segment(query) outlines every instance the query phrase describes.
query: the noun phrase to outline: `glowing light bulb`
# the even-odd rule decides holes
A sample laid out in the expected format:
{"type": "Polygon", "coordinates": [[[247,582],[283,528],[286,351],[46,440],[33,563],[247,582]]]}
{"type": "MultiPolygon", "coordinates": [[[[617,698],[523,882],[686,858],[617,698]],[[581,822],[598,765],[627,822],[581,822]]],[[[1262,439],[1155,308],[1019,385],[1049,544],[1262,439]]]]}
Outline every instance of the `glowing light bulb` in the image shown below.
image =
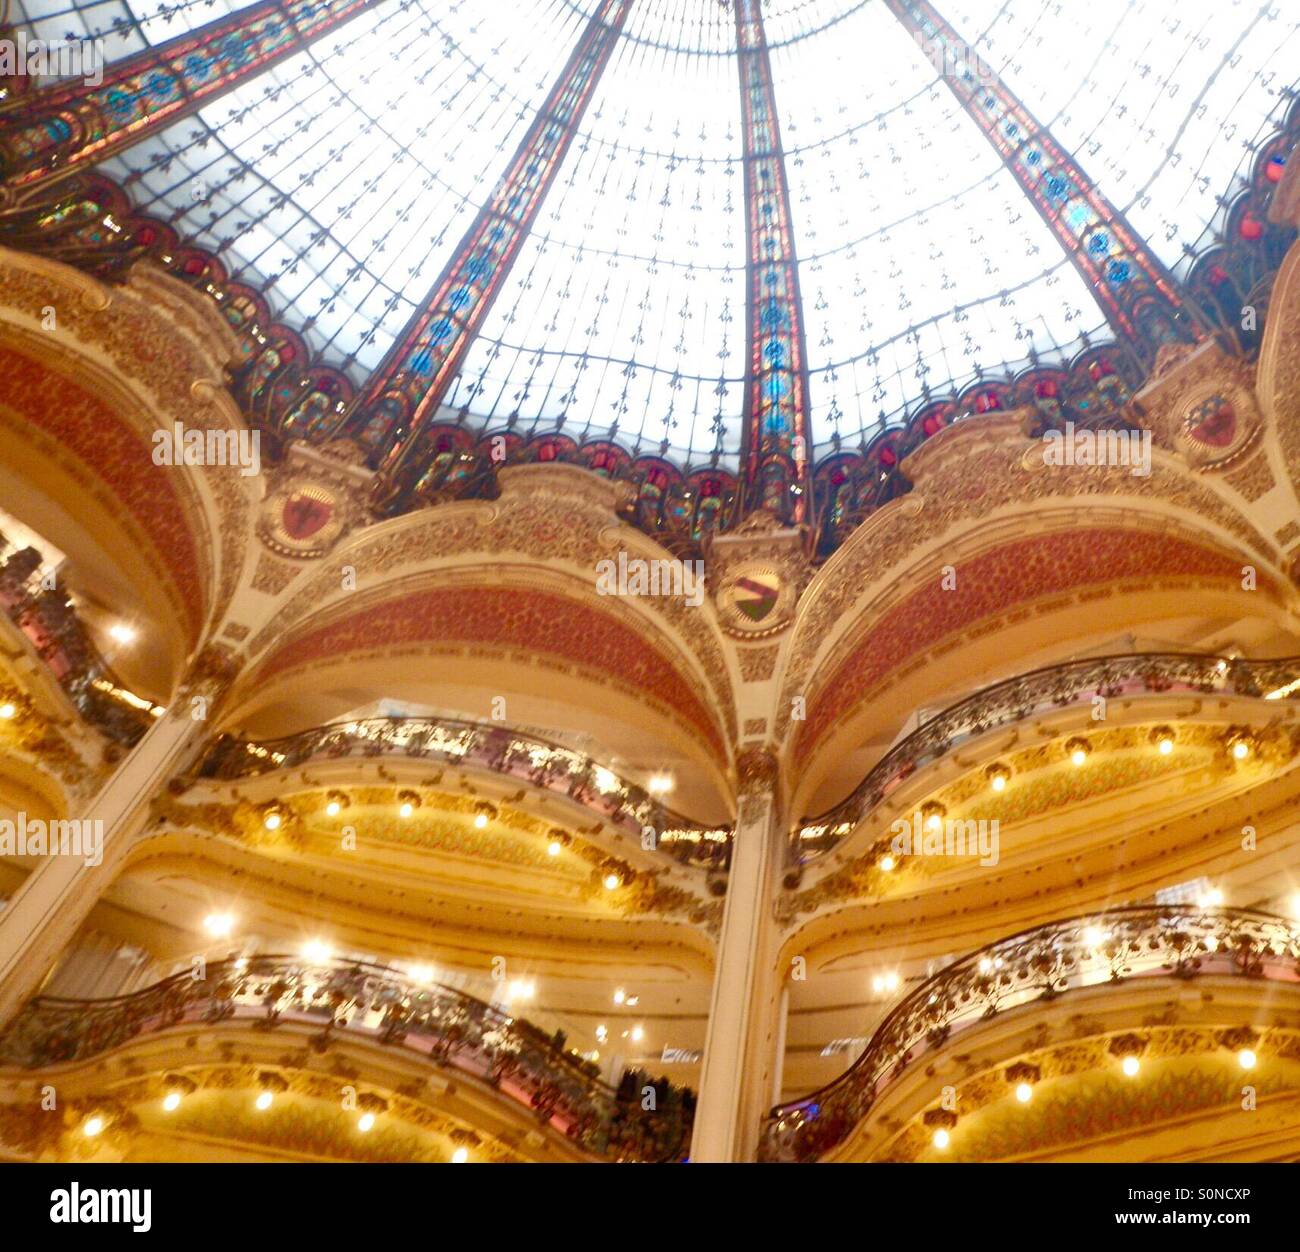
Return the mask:
{"type": "Polygon", "coordinates": [[[1254,1068],[1257,1062],[1257,1057],[1255,1052],[1250,1049],[1244,1049],[1239,1052],[1237,1057],[1240,1068],[1248,1070],[1254,1068]]]}
{"type": "Polygon", "coordinates": [[[87,1119],[83,1126],[83,1133],[88,1137],[94,1137],[99,1135],[104,1129],[104,1119],[97,1115],[87,1119]]]}
{"type": "Polygon", "coordinates": [[[934,1147],[941,1151],[946,1150],[950,1142],[950,1135],[946,1128],[939,1128],[934,1134],[932,1142],[934,1147]]]}
{"type": "Polygon", "coordinates": [[[13,718],[16,714],[16,706],[12,703],[7,702],[0,706],[0,719],[8,720],[13,718]]]}
{"type": "Polygon", "coordinates": [[[1028,1082],[1021,1082],[1016,1088],[1016,1098],[1021,1103],[1027,1103],[1032,1099],[1033,1093],[1033,1088],[1028,1082]]]}
{"type": "Polygon", "coordinates": [[[333,817],[337,816],[341,810],[341,807],[338,801],[330,801],[326,807],[326,812],[328,816],[333,817]]]}
{"type": "Polygon", "coordinates": [[[321,940],[310,940],[303,945],[301,951],[303,957],[307,960],[314,963],[326,963],[332,958],[332,948],[321,940]]]}
{"type": "Polygon", "coordinates": [[[375,1123],[375,1114],[367,1112],[358,1119],[357,1128],[361,1133],[367,1133],[372,1129],[375,1123]]]}
{"type": "Polygon", "coordinates": [[[880,860],[880,869],[885,872],[890,872],[895,868],[896,864],[894,857],[887,854],[880,860]]]}
{"type": "Polygon", "coordinates": [[[266,815],[264,822],[265,829],[273,831],[276,830],[282,825],[282,818],[280,814],[272,812],[266,815]]]}
{"type": "Polygon", "coordinates": [[[171,1092],[165,1098],[163,1102],[163,1109],[168,1112],[173,1112],[179,1107],[182,1098],[180,1092],[171,1092]]]}
{"type": "Polygon", "coordinates": [[[479,812],[474,819],[474,826],[479,829],[482,829],[486,827],[488,823],[487,815],[479,812]]]}
{"type": "Polygon", "coordinates": [[[215,938],[224,938],[229,936],[234,929],[235,919],[231,913],[213,913],[205,917],[203,924],[208,933],[215,938]]]}
{"type": "Polygon", "coordinates": [[[618,889],[621,884],[621,879],[616,873],[609,873],[604,880],[604,885],[606,889],[612,891],[618,889]]]}
{"type": "Polygon", "coordinates": [[[135,641],[137,634],[133,628],[124,623],[115,623],[109,629],[109,635],[115,642],[126,645],[135,641]]]}
{"type": "Polygon", "coordinates": [[[553,840],[548,844],[547,851],[548,855],[552,857],[557,857],[561,854],[562,846],[558,840],[553,840]]]}
{"type": "Polygon", "coordinates": [[[1168,755],[1172,753],[1174,746],[1174,740],[1167,736],[1161,738],[1158,743],[1158,751],[1163,755],[1168,755]]]}
{"type": "Polygon", "coordinates": [[[663,795],[672,791],[675,785],[672,776],[667,774],[658,774],[650,778],[647,785],[649,792],[653,795],[663,795]]]}
{"type": "Polygon", "coordinates": [[[1002,792],[1005,788],[1007,784],[1007,780],[1005,776],[999,774],[994,776],[991,781],[991,787],[994,792],[1002,792]]]}
{"type": "Polygon", "coordinates": [[[639,1024],[631,1030],[631,1038],[633,1042],[640,1042],[644,1037],[644,1030],[639,1024]]]}
{"type": "Polygon", "coordinates": [[[623,1004],[626,997],[626,994],[623,988],[617,988],[613,994],[613,1002],[616,1004],[623,1004]]]}
{"type": "Polygon", "coordinates": [[[1249,745],[1244,740],[1239,740],[1233,745],[1232,752],[1235,759],[1242,760],[1248,756],[1250,751],[1249,745]]]}
{"type": "Polygon", "coordinates": [[[602,1043],[606,1042],[608,1035],[607,1027],[603,1024],[599,1024],[595,1030],[595,1035],[598,1042],[602,1043]]]}
{"type": "Polygon", "coordinates": [[[401,805],[399,809],[399,814],[403,819],[411,817],[414,811],[414,807],[411,803],[407,802],[401,805]]]}
{"type": "Polygon", "coordinates": [[[1135,1056],[1126,1056],[1122,1062],[1122,1070],[1126,1077],[1133,1077],[1138,1074],[1140,1067],[1140,1060],[1135,1056]]]}
{"type": "Polygon", "coordinates": [[[273,1096],[271,1092],[267,1091],[263,1091],[258,1096],[255,1102],[255,1107],[260,1111],[264,1111],[270,1108],[273,1102],[273,1096]]]}
{"type": "Polygon", "coordinates": [[[468,1148],[460,1147],[453,1152],[451,1159],[453,1163],[466,1163],[469,1158],[468,1148]]]}

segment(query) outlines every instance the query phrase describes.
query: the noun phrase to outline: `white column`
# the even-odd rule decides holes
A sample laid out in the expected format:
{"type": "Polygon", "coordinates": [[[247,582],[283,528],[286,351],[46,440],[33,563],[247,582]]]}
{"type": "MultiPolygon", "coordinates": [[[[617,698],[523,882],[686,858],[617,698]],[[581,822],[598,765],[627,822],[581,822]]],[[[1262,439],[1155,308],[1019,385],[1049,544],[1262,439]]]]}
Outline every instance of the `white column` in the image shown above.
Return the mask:
{"type": "Polygon", "coordinates": [[[149,800],[159,791],[190,744],[206,729],[206,723],[192,721],[185,703],[177,716],[169,713],[159,718],[78,818],[103,823],[102,859],[98,865],[88,865],[84,856],[48,856],[19,888],[0,915],[0,1024],[8,1020],[39,988],[61,951],[68,944],[118,872],[132,839],[147,816],[149,800]]]}
{"type": "Polygon", "coordinates": [[[690,1158],[701,1163],[754,1160],[763,1115],[768,1107],[776,1040],[779,987],[775,969],[775,923],[773,908],[783,862],[785,844],[776,792],[774,762],[766,755],[750,754],[751,759],[741,761],[741,793],[711,1004],[690,1158]]]}

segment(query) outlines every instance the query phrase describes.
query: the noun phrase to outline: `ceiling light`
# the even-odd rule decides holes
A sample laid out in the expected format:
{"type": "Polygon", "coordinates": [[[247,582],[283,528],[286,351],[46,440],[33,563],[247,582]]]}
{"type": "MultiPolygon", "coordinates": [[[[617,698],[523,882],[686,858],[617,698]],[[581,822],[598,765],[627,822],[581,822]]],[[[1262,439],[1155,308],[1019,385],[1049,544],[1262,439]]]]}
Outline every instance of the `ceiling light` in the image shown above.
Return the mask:
{"type": "Polygon", "coordinates": [[[334,817],[339,814],[341,807],[338,801],[330,801],[326,807],[327,816],[334,817]]]}
{"type": "Polygon", "coordinates": [[[88,1137],[94,1137],[99,1135],[105,1127],[104,1119],[100,1116],[96,1115],[87,1119],[83,1126],[83,1133],[88,1137]]]}
{"type": "Polygon", "coordinates": [[[553,840],[548,844],[547,851],[548,855],[552,857],[558,857],[562,850],[562,846],[558,840],[553,840]]]}
{"type": "MultiPolygon", "coordinates": [[[[483,813],[478,813],[474,819],[474,826],[479,829],[482,829],[486,827],[488,823],[488,817],[483,813]]],[[[464,1149],[460,1149],[457,1151],[464,1151],[464,1149]]]]}
{"type": "Polygon", "coordinates": [[[1172,753],[1175,745],[1175,733],[1172,728],[1163,725],[1153,728],[1148,739],[1154,744],[1161,755],[1168,755],[1172,753]]]}
{"type": "Polygon", "coordinates": [[[631,1038],[633,1042],[640,1042],[644,1037],[644,1031],[641,1025],[637,1025],[631,1029],[631,1038]]]}
{"type": "Polygon", "coordinates": [[[435,970],[431,965],[423,964],[408,966],[407,975],[412,981],[422,985],[431,984],[435,978],[435,970]]]}
{"type": "Polygon", "coordinates": [[[273,831],[278,829],[282,824],[283,819],[281,813],[274,811],[269,811],[264,818],[264,825],[267,830],[273,831]]]}
{"type": "Polygon", "coordinates": [[[311,940],[302,945],[301,954],[308,961],[319,964],[327,963],[331,958],[333,954],[332,948],[324,942],[319,940],[311,940]]]}
{"type": "Polygon", "coordinates": [[[674,788],[675,783],[671,775],[665,774],[657,774],[650,778],[647,785],[649,792],[653,795],[664,795],[670,793],[674,788]]]}
{"type": "Polygon", "coordinates": [[[1122,1071],[1128,1077],[1133,1077],[1138,1074],[1140,1067],[1139,1057],[1130,1055],[1123,1058],[1122,1063],[1122,1071]]]}
{"type": "Polygon", "coordinates": [[[1028,1103],[1032,1099],[1033,1093],[1033,1086],[1027,1082],[1022,1082],[1017,1085],[1015,1093],[1017,1100],[1021,1103],[1028,1103]]]}
{"type": "Polygon", "coordinates": [[[1089,926],[1084,929],[1082,936],[1084,943],[1090,948],[1096,948],[1105,942],[1108,936],[1106,932],[1099,927],[1095,926],[1089,926]]]}
{"type": "Polygon", "coordinates": [[[896,861],[892,855],[886,854],[881,860],[879,864],[882,871],[887,872],[892,872],[896,866],[896,861]]]}
{"type": "Polygon", "coordinates": [[[1240,1067],[1246,1070],[1253,1069],[1257,1062],[1257,1054],[1252,1050],[1247,1048],[1240,1051],[1237,1058],[1240,1067]]]}
{"type": "Polygon", "coordinates": [[[608,1034],[607,1028],[604,1024],[600,1024],[595,1029],[595,1035],[598,1041],[599,1042],[603,1043],[607,1040],[608,1034]]]}
{"type": "Polygon", "coordinates": [[[985,770],[991,788],[996,794],[1005,790],[1011,776],[1009,768],[1005,764],[997,763],[985,770]]]}
{"type": "Polygon", "coordinates": [[[613,1002],[620,1005],[624,1003],[626,996],[626,994],[623,988],[617,988],[613,994],[613,1002]]]}
{"type": "Polygon", "coordinates": [[[273,1102],[273,1094],[269,1091],[262,1091],[258,1096],[255,1102],[255,1107],[260,1111],[264,1111],[270,1108],[273,1102]]]}
{"type": "Polygon", "coordinates": [[[1086,762],[1092,750],[1089,742],[1081,737],[1074,737],[1067,741],[1065,748],[1070,760],[1075,767],[1080,767],[1086,762]]]}
{"type": "Polygon", "coordinates": [[[16,707],[13,703],[7,702],[0,706],[0,719],[7,720],[12,719],[16,713],[16,707]]]}
{"type": "Polygon", "coordinates": [[[618,889],[621,884],[621,880],[618,874],[610,872],[604,879],[604,885],[606,889],[612,891],[618,889]]]}
{"type": "Polygon", "coordinates": [[[403,803],[399,809],[399,815],[403,818],[408,818],[412,816],[414,809],[410,803],[403,803]]]}
{"type": "Polygon", "coordinates": [[[205,917],[203,924],[208,933],[215,938],[226,938],[232,933],[235,923],[234,915],[227,913],[212,913],[205,917]]]}
{"type": "Polygon", "coordinates": [[[639,996],[632,995],[634,996],[628,996],[626,1000],[626,1005],[629,1007],[636,1007],[639,1003],[639,996]]]}
{"type": "Polygon", "coordinates": [[[375,1123],[375,1114],[366,1111],[358,1120],[357,1129],[362,1133],[367,1133],[372,1129],[375,1123]]]}
{"type": "Polygon", "coordinates": [[[950,1141],[950,1136],[948,1130],[942,1127],[935,1131],[932,1141],[935,1148],[941,1151],[948,1149],[950,1141]]]}
{"type": "Polygon", "coordinates": [[[1243,739],[1239,739],[1232,745],[1232,754],[1235,759],[1239,760],[1243,760],[1250,754],[1250,748],[1248,743],[1243,739]]]}
{"type": "Polygon", "coordinates": [[[163,1102],[163,1107],[166,1112],[173,1112],[178,1108],[182,1099],[180,1092],[170,1092],[165,1098],[163,1102]]]}
{"type": "Polygon", "coordinates": [[[1225,898],[1223,891],[1218,888],[1212,888],[1198,897],[1197,904],[1199,908],[1217,908],[1223,906],[1225,898]]]}
{"type": "Polygon", "coordinates": [[[466,1163],[469,1158],[469,1153],[467,1148],[463,1147],[459,1147],[453,1153],[451,1159],[452,1163],[466,1163]]]}
{"type": "Polygon", "coordinates": [[[925,830],[933,832],[941,830],[943,818],[946,814],[946,807],[937,802],[928,802],[921,807],[921,814],[925,830]]]}
{"type": "Polygon", "coordinates": [[[135,641],[137,634],[134,628],[124,623],[116,623],[109,627],[109,635],[117,643],[127,645],[135,641]]]}

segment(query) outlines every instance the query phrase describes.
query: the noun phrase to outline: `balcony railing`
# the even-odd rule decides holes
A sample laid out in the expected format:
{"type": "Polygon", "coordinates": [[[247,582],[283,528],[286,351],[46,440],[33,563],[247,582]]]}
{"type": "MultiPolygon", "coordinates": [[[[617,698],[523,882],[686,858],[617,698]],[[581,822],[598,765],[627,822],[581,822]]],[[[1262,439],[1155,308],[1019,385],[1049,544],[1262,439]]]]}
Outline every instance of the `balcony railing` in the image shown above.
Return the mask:
{"type": "Polygon", "coordinates": [[[801,1100],[774,1107],[766,1120],[760,1151],[763,1160],[812,1161],[846,1140],[890,1084],[961,1030],[1015,1008],[1084,988],[1146,977],[1189,979],[1210,973],[1300,983],[1300,925],[1270,914],[1247,910],[1150,905],[1121,908],[1047,924],[992,944],[950,965],[905,998],[881,1023],[861,1056],[840,1078],[801,1100]]]}
{"type": "Polygon", "coordinates": [[[886,753],[849,796],[818,816],[804,818],[794,832],[791,861],[801,865],[832,849],[908,777],[970,738],[1055,708],[1087,703],[1097,694],[1110,700],[1142,693],[1223,693],[1268,698],[1300,699],[1300,657],[1254,661],[1184,653],[1142,653],[1080,660],[1045,667],[987,687],[924,722],[886,753]]]}
{"type": "Polygon", "coordinates": [[[390,756],[436,760],[452,766],[473,766],[564,795],[639,838],[648,826],[656,832],[656,846],[683,863],[709,870],[724,870],[729,863],[731,828],[702,826],[672,812],[641,788],[622,779],[592,759],[570,748],[510,729],[461,720],[396,717],[333,723],[271,741],[250,742],[227,736],[218,738],[198,766],[198,777],[231,781],[329,759],[390,756]]]}
{"type": "Polygon", "coordinates": [[[242,1024],[268,1030],[294,1025],[316,1029],[313,1045],[323,1051],[334,1035],[402,1048],[479,1079],[588,1152],[616,1161],[674,1161],[686,1154],[694,1110],[694,1094],[672,1085],[657,1093],[655,1110],[643,1110],[641,1090],[627,1096],[602,1082],[539,1029],[470,996],[442,986],[419,984],[381,966],[337,960],[314,964],[286,956],[260,956],[209,963],[204,981],[184,972],[132,995],[104,1000],[74,1000],[40,997],[30,1002],[0,1038],[0,1063],[35,1069],[99,1056],[136,1038],[187,1025],[242,1024]]]}
{"type": "MultiPolygon", "coordinates": [[[[0,566],[0,607],[22,632],[86,721],[107,737],[129,748],[140,740],[158,715],[149,702],[130,695],[99,653],[61,583],[46,589],[35,576],[43,558],[35,548],[15,550],[8,546],[8,557],[0,566]]],[[[0,554],[7,548],[0,536],[0,554]]]]}

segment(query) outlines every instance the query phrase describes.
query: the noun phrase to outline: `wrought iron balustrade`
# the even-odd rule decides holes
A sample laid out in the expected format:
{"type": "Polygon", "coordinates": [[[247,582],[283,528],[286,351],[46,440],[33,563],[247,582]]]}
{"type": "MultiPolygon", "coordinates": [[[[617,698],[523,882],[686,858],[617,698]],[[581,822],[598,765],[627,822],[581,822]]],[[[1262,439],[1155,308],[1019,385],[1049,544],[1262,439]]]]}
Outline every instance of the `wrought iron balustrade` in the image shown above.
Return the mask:
{"type": "Polygon", "coordinates": [[[929,719],[888,751],[847,797],[818,816],[805,817],[792,834],[791,861],[802,864],[830,850],[895,789],[917,771],[973,737],[1050,710],[1088,702],[1097,694],[1110,700],[1145,693],[1233,694],[1261,698],[1300,699],[1300,656],[1262,661],[1180,653],[1141,653],[1072,661],[1045,667],[982,689],[929,719]]]}
{"type": "Polygon", "coordinates": [[[45,588],[36,576],[42,557],[35,548],[14,550],[0,538],[0,554],[8,553],[0,569],[0,607],[22,632],[85,720],[105,736],[129,748],[139,741],[153,723],[155,705],[131,696],[100,654],[61,583],[45,588]]]}
{"type": "Polygon", "coordinates": [[[1183,980],[1210,973],[1300,983],[1300,924],[1268,913],[1239,909],[1141,905],[1102,911],[1037,927],[984,947],[947,967],[913,991],[884,1019],[855,1063],[839,1078],[803,1099],[773,1108],[766,1119],[760,1150],[762,1160],[813,1161],[846,1140],[890,1084],[961,1030],[1018,1007],[1086,988],[1155,976],[1183,980]]]}
{"type": "Polygon", "coordinates": [[[731,828],[703,826],[673,812],[645,791],[580,752],[550,741],[505,728],[465,720],[392,717],[333,723],[274,740],[256,743],[222,735],[199,763],[198,777],[219,780],[240,779],[329,759],[395,756],[484,769],[564,795],[639,837],[646,827],[654,828],[657,846],[685,864],[711,870],[725,870],[730,858],[731,828]]]}
{"type": "Polygon", "coordinates": [[[693,1118],[694,1094],[671,1085],[659,1092],[654,1111],[642,1110],[640,1091],[626,1099],[536,1027],[457,990],[415,982],[386,967],[342,960],[310,962],[287,956],[257,956],[210,963],[201,981],[184,972],[131,995],[99,1001],[38,997],[28,1004],[0,1037],[0,1063],[34,1069],[100,1056],[137,1038],[178,1027],[228,1023],[270,1030],[294,1026],[316,1029],[312,1045],[323,1051],[335,1035],[402,1048],[484,1081],[506,1097],[532,1110],[538,1121],[564,1135],[588,1152],[618,1161],[673,1161],[684,1156],[693,1118]]]}

